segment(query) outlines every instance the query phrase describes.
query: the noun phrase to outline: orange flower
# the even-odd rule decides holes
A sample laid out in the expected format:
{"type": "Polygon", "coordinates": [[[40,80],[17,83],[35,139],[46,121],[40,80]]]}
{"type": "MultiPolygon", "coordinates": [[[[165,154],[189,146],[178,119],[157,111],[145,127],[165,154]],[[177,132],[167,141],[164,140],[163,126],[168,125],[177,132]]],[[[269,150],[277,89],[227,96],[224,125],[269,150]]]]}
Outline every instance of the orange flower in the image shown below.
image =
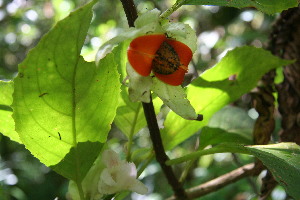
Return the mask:
{"type": "Polygon", "coordinates": [[[192,58],[192,52],[190,48],[186,45],[180,42],[170,38],[167,38],[165,34],[156,34],[154,35],[146,35],[135,38],[130,44],[129,48],[127,53],[129,62],[135,71],[139,74],[143,76],[149,76],[152,71],[158,79],[168,84],[175,86],[182,84],[185,74],[188,70],[188,65],[192,58]]]}

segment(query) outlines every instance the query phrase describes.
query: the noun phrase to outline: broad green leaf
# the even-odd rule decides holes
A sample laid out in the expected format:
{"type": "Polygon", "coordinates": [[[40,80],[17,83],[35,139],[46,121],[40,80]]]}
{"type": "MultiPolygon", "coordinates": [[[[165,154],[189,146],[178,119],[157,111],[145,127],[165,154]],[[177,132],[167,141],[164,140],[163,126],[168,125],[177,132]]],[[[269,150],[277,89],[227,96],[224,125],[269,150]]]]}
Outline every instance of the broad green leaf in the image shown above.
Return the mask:
{"type": "Polygon", "coordinates": [[[8,137],[12,140],[19,143],[22,143],[19,137],[17,132],[15,130],[15,125],[14,121],[12,117],[13,111],[11,107],[10,107],[12,103],[13,99],[12,100],[13,88],[13,82],[11,81],[8,82],[0,81],[0,133],[8,137]]]}
{"type": "MultiPolygon", "coordinates": [[[[90,168],[82,182],[82,188],[87,199],[93,200],[100,199],[102,195],[98,192],[98,181],[99,183],[101,173],[105,167],[104,163],[102,161],[102,152],[106,149],[107,149],[109,141],[107,141],[107,143],[103,145],[101,151],[98,156],[95,160],[92,167],[90,168]]],[[[76,183],[76,182],[70,180],[68,190],[68,196],[73,200],[81,200],[76,183]]]]}
{"type": "Polygon", "coordinates": [[[252,154],[262,161],[265,166],[269,169],[279,184],[285,188],[288,194],[295,198],[295,199],[299,199],[300,195],[299,184],[300,186],[300,146],[294,143],[278,143],[280,144],[266,145],[262,145],[250,146],[246,147],[252,154]]]}
{"type": "Polygon", "coordinates": [[[64,157],[64,161],[59,163],[56,165],[50,166],[52,169],[61,174],[65,177],[71,180],[83,180],[88,171],[101,151],[103,146],[103,143],[97,142],[82,142],[84,143],[79,142],[76,147],[71,148],[69,153],[64,157]],[[77,162],[80,167],[78,168],[74,167],[74,162],[77,162]]]}
{"type": "Polygon", "coordinates": [[[280,12],[289,8],[296,7],[298,6],[298,0],[183,0],[183,4],[194,5],[208,5],[223,6],[239,8],[252,7],[258,8],[257,9],[268,14],[274,14],[280,12]]]}
{"type": "Polygon", "coordinates": [[[248,139],[252,138],[253,127],[254,127],[255,120],[252,119],[244,109],[238,107],[232,106],[227,106],[222,109],[214,114],[210,120],[208,124],[209,127],[218,128],[220,128],[230,132],[243,133],[244,135],[251,135],[248,139]]]}
{"type": "Polygon", "coordinates": [[[233,132],[229,132],[225,130],[220,128],[204,127],[201,132],[200,137],[200,142],[199,149],[203,149],[207,146],[209,145],[213,145],[225,143],[242,144],[248,145],[252,144],[252,143],[251,139],[244,134],[233,132]]]}
{"type": "Polygon", "coordinates": [[[198,117],[194,109],[191,105],[188,99],[186,99],[186,94],[182,87],[180,86],[173,86],[166,84],[159,80],[155,78],[153,80],[152,91],[157,94],[170,109],[180,116],[186,119],[190,120],[194,120],[198,117]]]}
{"type": "Polygon", "coordinates": [[[200,134],[200,144],[199,149],[203,149],[208,145],[220,144],[225,142],[229,143],[242,144],[248,144],[248,145],[252,144],[252,134],[254,123],[255,121],[251,118],[249,116],[246,111],[240,108],[232,106],[227,106],[222,109],[213,115],[208,124],[208,126],[203,128],[200,134]]]}
{"type": "MultiPolygon", "coordinates": [[[[117,108],[120,89],[119,77],[113,53],[109,54],[101,60],[97,68],[94,62],[89,63],[83,60],[80,54],[92,16],[92,8],[96,1],[94,1],[72,13],[66,18],[58,23],[48,34],[44,36],[35,48],[31,50],[27,57],[19,66],[19,72],[18,76],[15,80],[15,86],[13,107],[14,111],[13,117],[16,123],[16,129],[25,145],[31,152],[35,156],[43,163],[48,166],[60,165],[58,172],[67,177],[71,176],[62,168],[68,165],[72,165],[79,173],[80,163],[77,161],[91,163],[88,159],[98,156],[98,147],[83,149],[87,146],[78,146],[78,143],[93,142],[96,144],[105,142],[117,108]],[[65,157],[73,147],[72,156],[65,157]]],[[[84,175],[80,173],[72,176],[77,178],[78,182],[84,175]]],[[[85,165],[85,169],[80,169],[80,171],[87,171],[89,166],[85,165]]]]}
{"type": "Polygon", "coordinates": [[[214,67],[206,71],[198,78],[193,81],[187,88],[187,97],[198,114],[203,114],[204,120],[200,122],[196,121],[188,121],[179,117],[173,113],[169,114],[165,122],[165,128],[162,135],[164,143],[167,149],[172,148],[191,136],[208,123],[213,114],[229,103],[235,101],[242,95],[248,92],[255,87],[258,81],[265,73],[274,68],[289,64],[292,61],[283,60],[274,56],[269,52],[258,48],[247,46],[240,47],[228,52],[226,56],[214,67]],[[236,80],[230,80],[232,76],[236,80]]]}

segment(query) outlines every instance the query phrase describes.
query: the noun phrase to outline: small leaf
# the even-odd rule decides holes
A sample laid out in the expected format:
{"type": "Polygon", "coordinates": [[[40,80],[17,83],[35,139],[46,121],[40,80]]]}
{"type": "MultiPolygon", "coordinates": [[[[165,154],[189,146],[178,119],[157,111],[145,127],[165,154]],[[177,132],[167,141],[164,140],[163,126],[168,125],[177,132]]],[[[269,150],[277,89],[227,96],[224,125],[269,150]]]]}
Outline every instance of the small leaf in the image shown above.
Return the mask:
{"type": "Polygon", "coordinates": [[[155,78],[153,78],[153,83],[152,88],[153,92],[157,94],[159,98],[161,98],[166,105],[173,111],[177,114],[186,119],[193,120],[197,118],[197,115],[194,109],[191,105],[189,101],[186,97],[186,93],[185,92],[181,86],[173,86],[166,84],[155,78]]]}
{"type": "Polygon", "coordinates": [[[299,184],[300,186],[300,146],[294,143],[278,143],[280,144],[247,146],[246,148],[255,156],[262,161],[265,166],[269,169],[279,184],[285,188],[288,194],[295,198],[295,199],[299,199],[300,195],[299,184]]]}
{"type": "Polygon", "coordinates": [[[289,8],[296,7],[298,6],[298,0],[185,0],[183,4],[194,5],[209,5],[222,6],[240,8],[250,7],[254,7],[261,11],[266,13],[269,14],[274,14],[280,12],[289,8]]]}
{"type": "Polygon", "coordinates": [[[12,117],[13,109],[9,106],[11,106],[13,99],[12,100],[13,88],[13,82],[11,81],[8,82],[0,81],[0,129],[0,133],[8,137],[12,140],[19,143],[22,143],[19,137],[17,132],[15,130],[15,123],[12,117]]]}
{"type": "Polygon", "coordinates": [[[274,68],[289,64],[293,61],[283,60],[274,56],[270,52],[254,47],[246,46],[237,48],[227,53],[225,57],[215,66],[206,71],[198,78],[193,81],[187,88],[187,99],[189,99],[196,112],[203,115],[205,119],[201,122],[193,121],[187,121],[177,116],[173,113],[169,114],[165,122],[165,128],[162,136],[167,149],[170,149],[183,141],[195,133],[201,128],[206,125],[215,112],[216,112],[226,105],[236,100],[242,95],[254,88],[263,74],[274,68]],[[235,77],[234,81],[229,77],[235,77]]]}
{"type": "Polygon", "coordinates": [[[78,143],[90,142],[101,143],[105,142],[113,121],[118,103],[120,89],[119,76],[113,53],[108,55],[102,59],[97,68],[94,62],[89,63],[84,61],[80,55],[81,49],[84,43],[92,16],[92,7],[98,1],[93,1],[72,13],[66,18],[58,23],[49,33],[44,36],[36,47],[30,51],[26,58],[19,66],[19,72],[18,76],[15,80],[15,86],[13,107],[14,111],[13,117],[16,123],[16,129],[25,145],[31,152],[35,156],[47,166],[53,166],[59,164],[56,168],[59,173],[68,177],[76,177],[76,181],[80,181],[83,177],[85,172],[91,164],[90,158],[95,158],[99,151],[93,148],[93,151],[83,148],[89,148],[88,145],[78,147],[78,143]],[[81,171],[78,161],[87,163],[81,171]],[[70,172],[66,171],[72,164],[75,170],[70,172]],[[66,156],[72,148],[73,150],[66,158],[66,156]]]}

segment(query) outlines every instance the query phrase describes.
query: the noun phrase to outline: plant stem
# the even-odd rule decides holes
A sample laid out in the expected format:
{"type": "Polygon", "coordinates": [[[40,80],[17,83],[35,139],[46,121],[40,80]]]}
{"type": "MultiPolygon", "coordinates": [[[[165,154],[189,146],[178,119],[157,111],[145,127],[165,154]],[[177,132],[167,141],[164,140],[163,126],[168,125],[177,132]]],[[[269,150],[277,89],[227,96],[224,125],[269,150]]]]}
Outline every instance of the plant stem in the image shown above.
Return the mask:
{"type": "Polygon", "coordinates": [[[185,2],[185,0],[177,0],[175,4],[173,6],[169,8],[160,15],[160,21],[161,21],[167,18],[174,12],[182,6],[185,2]]]}
{"type": "Polygon", "coordinates": [[[134,132],[137,121],[141,106],[141,104],[139,104],[136,110],[134,118],[133,124],[130,131],[130,135],[129,135],[128,139],[127,154],[126,159],[129,163],[131,160],[131,150],[133,139],[134,132]]]}
{"type": "Polygon", "coordinates": [[[127,18],[128,24],[130,27],[134,27],[134,22],[136,19],[138,17],[136,8],[134,3],[133,0],[120,0],[123,6],[124,10],[125,13],[127,18]]]}
{"type": "MultiPolygon", "coordinates": [[[[172,168],[172,167],[165,164],[167,160],[169,160],[165,152],[162,141],[159,128],[158,126],[156,117],[152,100],[151,95],[150,97],[150,102],[148,103],[142,103],[143,105],[144,112],[150,133],[150,136],[153,144],[154,152],[155,150],[156,159],[159,163],[166,177],[174,192],[176,197],[179,199],[185,200],[188,198],[187,197],[183,188],[176,177],[172,168]]],[[[137,11],[135,6],[133,0],[120,0],[122,3],[124,10],[126,14],[129,26],[132,27],[134,26],[134,21],[136,20],[137,16],[137,11]]]]}
{"type": "Polygon", "coordinates": [[[80,199],[81,200],[85,200],[84,193],[82,186],[80,181],[76,181],[77,188],[79,193],[80,199]]]}
{"type": "Polygon", "coordinates": [[[146,158],[146,162],[142,165],[140,169],[138,171],[137,176],[138,178],[150,163],[153,159],[154,155],[154,152],[150,152],[152,153],[147,157],[149,158],[146,158]]]}
{"type": "Polygon", "coordinates": [[[176,177],[173,170],[171,166],[166,165],[166,163],[169,159],[165,152],[165,150],[162,141],[159,128],[158,126],[156,117],[151,97],[149,98],[151,99],[150,103],[143,103],[143,106],[146,119],[150,133],[150,137],[152,141],[154,150],[155,151],[156,159],[160,165],[166,177],[174,192],[177,199],[187,199],[187,197],[183,188],[181,184],[176,177]]]}
{"type": "Polygon", "coordinates": [[[223,153],[227,152],[236,153],[251,154],[241,145],[235,145],[235,146],[232,144],[224,144],[215,147],[209,148],[211,149],[206,149],[199,151],[194,152],[181,157],[175,159],[169,160],[165,163],[168,165],[171,165],[178,164],[192,160],[196,159],[194,158],[198,158],[201,156],[218,153],[223,153]]]}

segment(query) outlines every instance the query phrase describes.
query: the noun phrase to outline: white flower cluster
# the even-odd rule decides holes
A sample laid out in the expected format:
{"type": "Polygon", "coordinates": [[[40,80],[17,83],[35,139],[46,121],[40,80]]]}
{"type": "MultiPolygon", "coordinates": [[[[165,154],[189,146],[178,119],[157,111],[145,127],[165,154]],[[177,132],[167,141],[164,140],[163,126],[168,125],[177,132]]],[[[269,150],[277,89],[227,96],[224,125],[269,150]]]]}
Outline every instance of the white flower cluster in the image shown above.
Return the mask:
{"type": "Polygon", "coordinates": [[[125,161],[119,159],[118,154],[111,150],[105,150],[102,155],[102,160],[106,167],[102,172],[100,176],[100,180],[98,184],[98,192],[102,194],[111,194],[123,191],[128,190],[141,194],[146,194],[148,191],[147,187],[143,183],[136,179],[137,173],[136,167],[134,163],[129,163],[125,161]]]}

